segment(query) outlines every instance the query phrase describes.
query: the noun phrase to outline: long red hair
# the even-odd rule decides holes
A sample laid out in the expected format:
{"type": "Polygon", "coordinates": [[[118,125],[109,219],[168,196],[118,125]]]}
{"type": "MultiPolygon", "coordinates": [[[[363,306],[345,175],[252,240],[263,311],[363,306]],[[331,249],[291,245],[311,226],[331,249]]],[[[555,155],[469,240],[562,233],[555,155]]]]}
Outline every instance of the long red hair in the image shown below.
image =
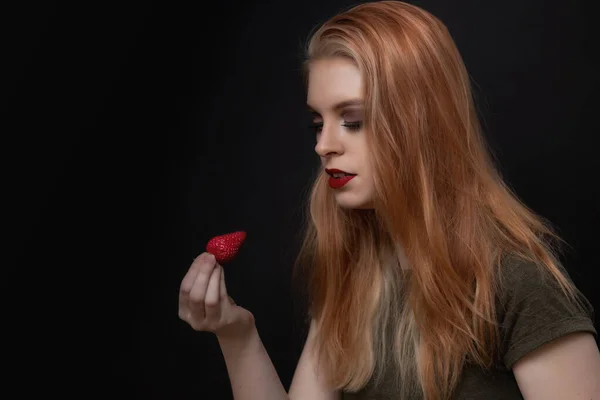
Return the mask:
{"type": "Polygon", "coordinates": [[[466,361],[489,368],[498,352],[499,336],[495,306],[499,288],[499,271],[503,257],[510,254],[529,260],[558,280],[565,292],[573,297],[574,287],[559,270],[550,240],[557,238],[548,224],[526,207],[504,183],[488,152],[477,117],[467,71],[448,30],[441,21],[423,9],[398,1],[382,1],[359,5],[331,18],[314,32],[307,47],[306,73],[310,73],[310,61],[326,57],[345,57],[358,65],[364,82],[365,126],[375,177],[376,194],[374,210],[350,210],[339,208],[326,184],[326,175],[320,171],[311,192],[305,239],[298,260],[295,277],[307,285],[310,315],[318,327],[317,346],[321,364],[332,387],[355,391],[371,380],[380,381],[391,344],[403,395],[422,394],[428,400],[449,399],[466,361]]]}

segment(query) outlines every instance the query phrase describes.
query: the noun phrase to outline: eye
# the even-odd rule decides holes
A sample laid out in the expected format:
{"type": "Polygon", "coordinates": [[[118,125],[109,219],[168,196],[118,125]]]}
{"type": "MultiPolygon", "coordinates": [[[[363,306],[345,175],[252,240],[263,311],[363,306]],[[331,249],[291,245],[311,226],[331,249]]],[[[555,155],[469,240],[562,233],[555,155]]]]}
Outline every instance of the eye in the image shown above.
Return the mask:
{"type": "Polygon", "coordinates": [[[309,125],[309,128],[315,132],[317,134],[321,132],[323,128],[323,122],[314,122],[309,125]]]}
{"type": "Polygon", "coordinates": [[[350,122],[345,122],[341,125],[347,128],[348,130],[353,131],[357,131],[361,129],[363,124],[362,121],[354,121],[350,122]]]}

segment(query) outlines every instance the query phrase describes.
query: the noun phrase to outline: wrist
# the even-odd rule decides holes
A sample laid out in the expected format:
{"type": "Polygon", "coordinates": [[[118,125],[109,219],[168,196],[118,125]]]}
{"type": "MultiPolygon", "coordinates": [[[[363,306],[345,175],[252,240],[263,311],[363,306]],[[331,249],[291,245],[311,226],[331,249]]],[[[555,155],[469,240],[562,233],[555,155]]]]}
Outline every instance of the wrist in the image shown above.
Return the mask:
{"type": "Polygon", "coordinates": [[[228,334],[222,333],[216,334],[218,342],[223,351],[223,352],[230,351],[240,351],[245,349],[252,345],[260,340],[256,327],[253,323],[246,332],[242,333],[232,334],[228,334]]]}

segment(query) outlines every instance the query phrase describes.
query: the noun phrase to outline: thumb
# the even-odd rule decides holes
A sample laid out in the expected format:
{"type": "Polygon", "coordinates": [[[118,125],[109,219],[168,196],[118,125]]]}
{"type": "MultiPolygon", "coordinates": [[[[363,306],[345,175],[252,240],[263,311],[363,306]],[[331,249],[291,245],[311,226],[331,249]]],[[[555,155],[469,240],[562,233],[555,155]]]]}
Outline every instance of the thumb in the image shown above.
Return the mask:
{"type": "Polygon", "coordinates": [[[222,299],[228,299],[229,303],[232,305],[236,305],[235,301],[228,295],[226,286],[225,281],[225,275],[224,270],[222,270],[220,282],[220,294],[222,299]]]}

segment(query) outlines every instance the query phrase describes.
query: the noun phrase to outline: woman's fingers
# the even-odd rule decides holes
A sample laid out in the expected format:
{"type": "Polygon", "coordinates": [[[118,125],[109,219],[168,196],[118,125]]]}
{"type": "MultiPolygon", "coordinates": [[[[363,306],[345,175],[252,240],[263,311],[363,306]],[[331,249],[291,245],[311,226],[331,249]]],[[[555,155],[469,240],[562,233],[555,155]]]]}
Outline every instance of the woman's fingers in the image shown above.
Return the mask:
{"type": "Polygon", "coordinates": [[[222,267],[217,264],[212,273],[210,277],[206,293],[205,300],[205,317],[208,323],[214,322],[218,322],[221,313],[220,312],[221,303],[220,302],[220,284],[222,273],[222,267]]]}
{"type": "Polygon", "coordinates": [[[198,264],[198,272],[189,294],[189,309],[191,313],[191,318],[195,321],[202,321],[205,317],[205,298],[210,278],[214,269],[215,269],[216,263],[214,256],[209,254],[198,264]]]}
{"type": "Polygon", "coordinates": [[[179,317],[189,324],[194,330],[199,331],[213,332],[220,338],[246,337],[250,333],[255,322],[253,314],[247,310],[237,305],[229,295],[226,286],[224,269],[216,261],[214,255],[207,253],[203,253],[195,259],[182,281],[179,296],[179,317]]]}
{"type": "Polygon", "coordinates": [[[226,301],[228,298],[228,294],[225,281],[225,272],[223,269],[221,272],[220,286],[220,290],[219,294],[220,294],[221,301],[226,301]]]}
{"type": "Polygon", "coordinates": [[[199,271],[199,267],[203,261],[206,253],[203,253],[194,260],[183,279],[180,286],[179,297],[179,315],[183,320],[187,319],[189,312],[189,296],[199,271]]]}
{"type": "Polygon", "coordinates": [[[208,331],[223,335],[224,334],[230,335],[245,332],[253,321],[253,316],[246,310],[238,306],[228,294],[225,281],[224,270],[216,261],[215,257],[208,253],[203,253],[195,259],[181,283],[179,297],[179,316],[197,331],[208,331]]]}
{"type": "Polygon", "coordinates": [[[225,282],[225,272],[223,269],[221,272],[220,294],[222,305],[226,305],[228,301],[231,305],[236,305],[235,301],[229,296],[227,290],[225,282]]]}

